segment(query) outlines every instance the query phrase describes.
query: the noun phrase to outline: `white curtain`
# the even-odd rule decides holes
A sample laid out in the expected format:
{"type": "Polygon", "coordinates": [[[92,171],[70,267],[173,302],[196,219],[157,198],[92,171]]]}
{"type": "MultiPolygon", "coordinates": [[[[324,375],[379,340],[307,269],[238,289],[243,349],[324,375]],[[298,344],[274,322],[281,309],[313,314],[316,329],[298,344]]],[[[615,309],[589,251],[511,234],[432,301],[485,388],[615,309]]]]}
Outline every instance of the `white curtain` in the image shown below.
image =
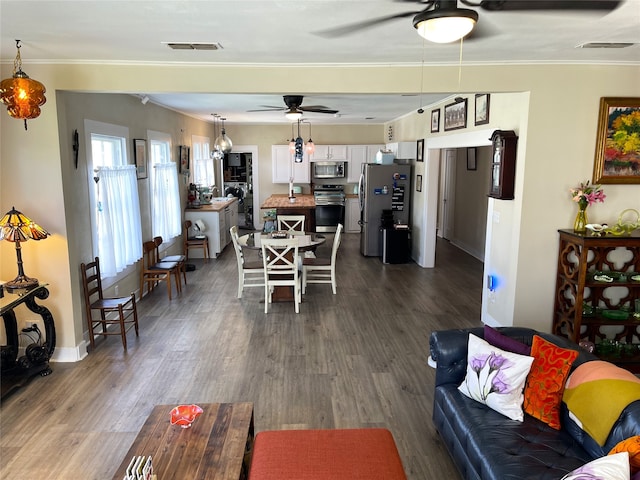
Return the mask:
{"type": "Polygon", "coordinates": [[[135,164],[115,167],[98,167],[98,210],[97,214],[98,224],[98,248],[102,277],[113,277],[128,265],[135,263],[142,257],[142,240],[140,210],[138,195],[136,169],[135,164]]]}
{"type": "Polygon", "coordinates": [[[177,165],[173,162],[167,163],[158,163],[154,164],[154,172],[153,176],[154,180],[153,193],[154,201],[152,202],[153,208],[153,218],[152,223],[154,236],[160,236],[166,241],[181,234],[181,218],[180,201],[178,184],[177,165]]]}

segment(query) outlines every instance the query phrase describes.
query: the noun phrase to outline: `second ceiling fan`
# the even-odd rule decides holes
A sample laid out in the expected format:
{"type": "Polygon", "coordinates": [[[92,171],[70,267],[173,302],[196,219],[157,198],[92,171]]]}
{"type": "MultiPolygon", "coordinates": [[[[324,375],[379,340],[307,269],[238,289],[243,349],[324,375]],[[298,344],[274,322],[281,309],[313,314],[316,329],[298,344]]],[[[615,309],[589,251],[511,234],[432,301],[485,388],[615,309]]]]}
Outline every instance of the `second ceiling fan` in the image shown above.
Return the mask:
{"type": "Polygon", "coordinates": [[[337,114],[339,111],[320,105],[304,106],[302,105],[304,96],[300,95],[284,95],[283,98],[286,107],[263,105],[264,108],[260,109],[248,110],[248,112],[273,111],[277,111],[280,110],[285,111],[285,116],[292,121],[296,121],[300,119],[304,112],[322,113],[329,114],[337,114]]]}

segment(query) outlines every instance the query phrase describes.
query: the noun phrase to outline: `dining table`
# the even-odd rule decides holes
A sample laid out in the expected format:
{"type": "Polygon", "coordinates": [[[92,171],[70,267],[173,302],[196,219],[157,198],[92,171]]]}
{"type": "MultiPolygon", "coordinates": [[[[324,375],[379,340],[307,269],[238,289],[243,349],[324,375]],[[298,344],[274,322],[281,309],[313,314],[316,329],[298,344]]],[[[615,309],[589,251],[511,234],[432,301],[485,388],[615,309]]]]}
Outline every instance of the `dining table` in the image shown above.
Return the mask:
{"type": "MultiPolygon", "coordinates": [[[[326,237],[321,234],[308,232],[287,233],[286,237],[278,236],[280,232],[269,232],[269,233],[257,231],[239,236],[238,243],[241,248],[257,250],[261,250],[261,240],[265,238],[298,238],[299,242],[298,247],[299,252],[312,252],[326,241],[326,237]]],[[[293,287],[286,286],[275,287],[272,296],[272,302],[294,302],[294,297],[293,287]]]]}

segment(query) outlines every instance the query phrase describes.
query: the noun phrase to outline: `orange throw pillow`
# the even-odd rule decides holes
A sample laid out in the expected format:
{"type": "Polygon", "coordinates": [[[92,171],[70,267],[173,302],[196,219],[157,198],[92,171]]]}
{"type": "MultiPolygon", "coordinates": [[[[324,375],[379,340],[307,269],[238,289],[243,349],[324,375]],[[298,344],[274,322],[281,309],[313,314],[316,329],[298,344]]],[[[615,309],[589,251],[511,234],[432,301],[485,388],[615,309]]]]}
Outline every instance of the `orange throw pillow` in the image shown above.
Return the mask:
{"type": "Polygon", "coordinates": [[[532,344],[531,355],[534,359],[524,388],[524,411],[530,415],[544,422],[554,429],[560,430],[560,406],[565,383],[571,366],[578,355],[578,351],[561,348],[539,336],[535,335],[532,344]]]}
{"type": "Polygon", "coordinates": [[[612,455],[616,453],[625,452],[625,451],[629,453],[629,459],[632,476],[633,475],[638,472],[640,472],[640,436],[634,436],[624,440],[620,442],[610,451],[608,455],[612,455]]]}

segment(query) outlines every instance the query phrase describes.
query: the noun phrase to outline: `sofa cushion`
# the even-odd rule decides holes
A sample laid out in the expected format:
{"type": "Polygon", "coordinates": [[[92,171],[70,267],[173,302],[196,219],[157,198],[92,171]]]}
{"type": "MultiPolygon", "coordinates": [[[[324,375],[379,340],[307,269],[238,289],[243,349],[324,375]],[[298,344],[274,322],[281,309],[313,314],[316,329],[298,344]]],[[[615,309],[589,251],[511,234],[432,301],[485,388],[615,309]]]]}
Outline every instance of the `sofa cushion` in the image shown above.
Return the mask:
{"type": "Polygon", "coordinates": [[[459,388],[463,394],[486,405],[511,419],[521,421],[523,420],[522,404],[523,400],[523,387],[533,361],[532,357],[520,355],[502,350],[470,333],[468,343],[467,370],[466,376],[459,388]]]}
{"type": "Polygon", "coordinates": [[[525,344],[515,339],[501,333],[499,331],[488,325],[484,325],[484,338],[487,342],[504,350],[522,355],[526,355],[529,356],[531,352],[531,346],[525,344]]]}
{"type": "Polygon", "coordinates": [[[628,452],[623,452],[613,455],[599,458],[588,463],[571,472],[562,478],[562,480],[581,480],[585,479],[594,480],[630,480],[628,452]]]}
{"type": "Polygon", "coordinates": [[[538,420],[525,414],[523,423],[508,419],[484,405],[462,395],[454,385],[443,385],[435,388],[433,418],[436,427],[461,473],[461,478],[468,479],[496,480],[515,479],[557,480],[567,473],[593,459],[572,437],[562,430],[558,431],[538,420]]]}
{"type": "Polygon", "coordinates": [[[640,435],[636,435],[620,442],[609,452],[609,455],[622,452],[628,452],[629,456],[629,462],[632,474],[640,473],[640,435]]]}
{"type": "Polygon", "coordinates": [[[537,335],[534,336],[530,355],[534,358],[530,373],[527,378],[524,393],[524,411],[546,423],[553,428],[560,429],[560,407],[565,384],[571,366],[578,355],[578,351],[561,348],[537,335]]]}

